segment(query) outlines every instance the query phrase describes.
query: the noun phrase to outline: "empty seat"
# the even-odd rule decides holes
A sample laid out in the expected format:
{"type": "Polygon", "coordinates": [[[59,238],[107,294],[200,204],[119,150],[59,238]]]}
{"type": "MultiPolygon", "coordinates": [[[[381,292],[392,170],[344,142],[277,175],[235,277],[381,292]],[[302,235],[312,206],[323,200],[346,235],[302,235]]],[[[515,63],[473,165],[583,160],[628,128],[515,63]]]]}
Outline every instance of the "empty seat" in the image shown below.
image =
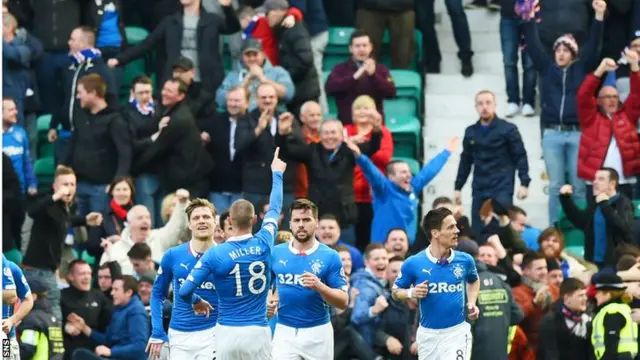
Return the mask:
{"type": "MultiPolygon", "coordinates": [[[[120,92],[120,99],[124,102],[128,101],[130,87],[135,77],[146,74],[146,63],[147,59],[141,58],[133,61],[124,66],[119,92],[120,92]]],[[[125,30],[128,45],[135,46],[144,40],[149,34],[146,29],[138,27],[126,27],[125,30]]]]}
{"type": "Polygon", "coordinates": [[[348,55],[349,53],[350,38],[352,34],[355,30],[353,27],[329,27],[329,37],[327,46],[325,49],[325,54],[341,54],[348,55]]]}
{"type": "Polygon", "coordinates": [[[412,116],[387,116],[386,119],[385,124],[392,134],[394,145],[394,156],[418,158],[419,157],[421,133],[421,125],[418,119],[412,116]]]}
{"type": "Polygon", "coordinates": [[[55,165],[53,157],[44,157],[46,158],[41,158],[35,161],[34,170],[36,177],[38,181],[39,189],[48,191],[53,183],[55,170],[55,165]]]}
{"type": "Polygon", "coordinates": [[[397,90],[397,97],[410,97],[414,98],[419,102],[422,96],[422,81],[421,77],[417,72],[409,70],[391,70],[391,75],[397,90]]]}
{"type": "Polygon", "coordinates": [[[415,99],[411,98],[401,98],[387,99],[384,100],[384,112],[386,117],[401,116],[410,116],[417,117],[418,113],[415,99]]]}
{"type": "Polygon", "coordinates": [[[40,136],[43,132],[45,136],[48,132],[52,118],[52,114],[46,114],[39,116],[37,119],[37,132],[40,136]]]}

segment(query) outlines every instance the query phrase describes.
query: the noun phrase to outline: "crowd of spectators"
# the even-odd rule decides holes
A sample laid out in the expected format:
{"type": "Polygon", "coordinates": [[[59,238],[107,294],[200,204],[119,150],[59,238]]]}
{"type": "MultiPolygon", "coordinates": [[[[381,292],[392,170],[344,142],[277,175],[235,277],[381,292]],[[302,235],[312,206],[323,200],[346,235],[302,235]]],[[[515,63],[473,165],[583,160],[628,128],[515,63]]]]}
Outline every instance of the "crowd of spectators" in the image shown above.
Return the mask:
{"type": "MultiPolygon", "coordinates": [[[[396,302],[389,293],[407,256],[426,250],[429,241],[420,227],[419,206],[422,191],[462,146],[459,168],[451,194],[439,194],[432,208],[448,207],[456,216],[460,242],[458,249],[475,256],[481,281],[480,318],[473,323],[473,360],[623,359],[610,350],[625,334],[606,337],[602,350],[592,345],[591,334],[607,327],[592,319],[599,308],[623,301],[640,310],[640,234],[634,212],[640,173],[640,4],[636,1],[552,1],[478,0],[466,7],[498,9],[508,102],[505,117],[536,114],[536,78],[540,78],[542,152],[549,181],[549,228],[537,229],[528,224],[526,212],[513,203],[528,197],[531,182],[527,152],[517,125],[496,115],[496,96],[487,89],[474,97],[478,119],[415,173],[406,161],[394,159],[394,134],[387,128],[384,101],[399,95],[389,68],[380,62],[385,28],[389,30],[391,69],[408,69],[416,49],[424,48],[420,73],[439,73],[441,58],[435,33],[434,0],[168,0],[38,1],[3,0],[3,252],[21,267],[31,287],[34,310],[20,323],[7,314],[7,332],[16,324],[18,345],[24,359],[143,359],[150,330],[149,299],[159,261],[167,250],[190,239],[185,211],[190,198],[209,198],[220,215],[215,239],[218,244],[234,234],[226,212],[236,199],[248,199],[263,217],[271,184],[270,163],[276,146],[289,169],[284,175],[284,200],[279,241],[288,241],[288,204],[303,196],[319,205],[317,239],[339,252],[350,284],[348,309],[332,312],[336,359],[415,359],[418,311],[415,302],[396,302]],[[52,114],[45,140],[54,147],[55,171],[49,183],[40,184],[33,167],[38,139],[36,115],[52,114]],[[322,58],[328,42],[328,26],[355,26],[348,45],[350,56],[325,75],[322,58]],[[583,252],[571,252],[559,227],[560,213],[584,236],[583,252]],[[141,58],[150,63],[149,71],[124,85],[123,67],[141,58]],[[125,27],[146,27],[150,35],[135,45],[128,44],[125,27]],[[464,214],[460,191],[473,173],[471,213],[464,214]],[[222,51],[228,47],[234,61],[230,71],[225,72],[222,51]],[[336,118],[327,117],[327,100],[334,97],[338,112],[336,118]],[[521,97],[517,64],[519,55],[524,69],[521,97]],[[422,47],[415,46],[414,29],[421,30],[422,47]],[[53,317],[54,325],[41,325],[46,317],[53,317]],[[128,91],[124,102],[119,98],[124,87],[128,91]]],[[[462,76],[473,76],[471,38],[462,0],[445,0],[459,50],[462,76]]],[[[172,314],[169,300],[163,312],[166,327],[172,314]]]]}

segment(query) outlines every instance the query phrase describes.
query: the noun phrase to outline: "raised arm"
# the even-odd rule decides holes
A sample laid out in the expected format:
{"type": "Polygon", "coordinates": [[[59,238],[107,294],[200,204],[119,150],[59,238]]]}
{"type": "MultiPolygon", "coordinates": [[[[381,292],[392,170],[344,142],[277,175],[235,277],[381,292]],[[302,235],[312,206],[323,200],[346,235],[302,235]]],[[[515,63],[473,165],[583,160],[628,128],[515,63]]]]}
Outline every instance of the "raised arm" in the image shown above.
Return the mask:
{"type": "Polygon", "coordinates": [[[278,228],[279,217],[282,209],[283,193],[283,174],[287,166],[279,157],[280,148],[276,148],[271,166],[272,172],[272,184],[268,209],[263,219],[261,229],[255,236],[258,237],[265,241],[270,248],[274,245],[276,235],[278,228]]]}
{"type": "MultiPolygon", "coordinates": [[[[435,178],[445,165],[450,156],[452,151],[449,145],[448,148],[443,150],[426,164],[417,175],[417,176],[413,178],[411,182],[413,187],[416,194],[420,193],[424,187],[431,181],[435,178]]],[[[455,144],[457,144],[457,137],[456,140],[449,140],[456,142],[452,145],[455,149],[455,144]]]]}
{"type": "Polygon", "coordinates": [[[594,21],[592,21],[588,39],[584,45],[579,59],[582,63],[586,72],[590,72],[598,66],[598,61],[600,58],[600,54],[603,29],[603,22],[607,5],[606,1],[600,0],[595,0],[592,5],[595,13],[594,21]]]}
{"type": "Polygon", "coordinates": [[[547,54],[540,40],[539,36],[538,27],[535,18],[524,23],[524,36],[528,53],[531,57],[535,67],[538,71],[542,71],[553,65],[553,61],[547,54]]]}
{"type": "Polygon", "coordinates": [[[462,152],[460,156],[460,161],[456,178],[454,188],[455,191],[461,191],[467,180],[471,172],[473,164],[472,143],[471,137],[469,134],[470,130],[471,129],[467,128],[463,141],[463,147],[462,152]]]}

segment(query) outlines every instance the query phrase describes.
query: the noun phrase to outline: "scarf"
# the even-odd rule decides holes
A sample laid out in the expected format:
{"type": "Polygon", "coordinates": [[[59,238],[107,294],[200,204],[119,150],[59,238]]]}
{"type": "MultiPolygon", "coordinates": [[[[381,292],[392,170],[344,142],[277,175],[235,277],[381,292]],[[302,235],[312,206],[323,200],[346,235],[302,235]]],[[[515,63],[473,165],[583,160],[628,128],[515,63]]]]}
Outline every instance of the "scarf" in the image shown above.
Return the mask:
{"type": "Polygon", "coordinates": [[[86,61],[89,61],[97,59],[101,57],[101,51],[96,48],[88,48],[75,53],[70,54],[70,57],[74,65],[78,65],[86,61]]]}
{"type": "MultiPolygon", "coordinates": [[[[531,280],[523,276],[522,275],[521,280],[524,285],[528,286],[533,289],[534,293],[538,294],[537,293],[541,288],[545,286],[545,284],[543,283],[538,283],[531,280]]],[[[553,300],[550,292],[547,292],[547,293],[544,298],[539,304],[543,310],[547,308],[551,305],[553,300]]]]}
{"type": "Polygon", "coordinates": [[[582,313],[572,311],[563,304],[561,308],[561,311],[565,318],[575,323],[580,323],[582,318],[582,313]]]}
{"type": "Polygon", "coordinates": [[[110,208],[111,208],[118,219],[118,220],[123,221],[126,219],[127,212],[130,207],[129,205],[120,205],[115,202],[116,201],[112,199],[110,203],[110,208]]]}
{"type": "Polygon", "coordinates": [[[252,34],[255,29],[256,28],[259,17],[258,15],[252,17],[247,27],[243,30],[241,35],[243,40],[247,39],[251,39],[253,37],[252,34]]]}
{"type": "Polygon", "coordinates": [[[153,115],[155,110],[155,106],[153,102],[153,100],[149,101],[146,105],[142,105],[138,103],[136,99],[132,96],[130,96],[129,102],[137,111],[143,115],[147,116],[151,116],[153,115]]]}

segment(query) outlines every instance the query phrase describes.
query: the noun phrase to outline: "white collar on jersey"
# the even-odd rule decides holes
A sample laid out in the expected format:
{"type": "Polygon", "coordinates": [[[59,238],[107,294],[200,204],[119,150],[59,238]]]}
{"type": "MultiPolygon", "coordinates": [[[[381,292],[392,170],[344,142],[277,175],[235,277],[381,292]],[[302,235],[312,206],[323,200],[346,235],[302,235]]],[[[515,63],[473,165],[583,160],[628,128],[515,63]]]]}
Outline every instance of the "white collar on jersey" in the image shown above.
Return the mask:
{"type": "MultiPolygon", "coordinates": [[[[432,263],[437,263],[440,259],[435,258],[431,253],[430,250],[431,246],[428,246],[426,250],[425,248],[426,255],[430,261],[434,262],[432,263]]],[[[451,251],[451,255],[447,258],[447,262],[450,263],[452,262],[454,258],[455,252],[452,248],[451,251]]]]}
{"type": "MultiPolygon", "coordinates": [[[[188,249],[191,255],[197,258],[198,258],[200,254],[193,249],[192,245],[192,241],[195,241],[193,240],[189,240],[188,245],[188,249]]],[[[214,240],[212,247],[217,245],[217,244],[214,240]]]]}
{"type": "MultiPolygon", "coordinates": [[[[316,251],[319,247],[320,246],[320,242],[316,239],[315,238],[313,239],[314,243],[311,248],[303,252],[307,255],[309,255],[316,251]]],[[[288,247],[291,252],[295,255],[300,255],[298,254],[302,253],[293,247],[293,242],[289,240],[289,245],[288,247]]]]}
{"type": "Polygon", "coordinates": [[[241,241],[249,239],[253,237],[254,236],[250,233],[248,234],[247,234],[236,236],[231,237],[226,240],[226,242],[233,241],[241,241]]]}

